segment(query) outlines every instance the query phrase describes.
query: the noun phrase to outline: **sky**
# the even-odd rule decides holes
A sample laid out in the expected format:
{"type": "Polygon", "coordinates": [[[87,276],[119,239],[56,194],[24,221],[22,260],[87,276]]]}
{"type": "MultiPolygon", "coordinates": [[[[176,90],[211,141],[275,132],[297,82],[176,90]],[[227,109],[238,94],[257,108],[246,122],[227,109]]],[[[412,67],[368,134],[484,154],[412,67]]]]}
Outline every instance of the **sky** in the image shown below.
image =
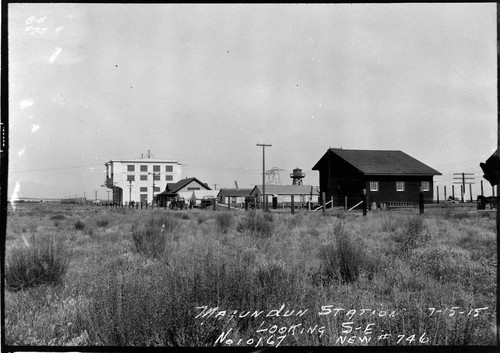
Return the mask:
{"type": "Polygon", "coordinates": [[[137,158],[150,152],[154,158],[176,160],[182,164],[182,177],[195,177],[213,187],[251,187],[262,182],[262,149],[257,143],[272,144],[266,148],[266,170],[276,167],[281,170],[281,184],[291,184],[290,174],[297,166],[305,172],[304,184],[319,186],[319,173],[311,169],[330,147],[349,149],[401,150],[444,174],[433,179],[440,188],[446,185],[450,196],[455,173],[474,173],[473,195],[477,195],[482,179],[487,197],[492,191],[479,166],[497,149],[497,82],[496,3],[328,4],[34,4],[8,4],[9,49],[9,197],[51,198],[82,196],[105,199],[105,161],[137,158]]]}

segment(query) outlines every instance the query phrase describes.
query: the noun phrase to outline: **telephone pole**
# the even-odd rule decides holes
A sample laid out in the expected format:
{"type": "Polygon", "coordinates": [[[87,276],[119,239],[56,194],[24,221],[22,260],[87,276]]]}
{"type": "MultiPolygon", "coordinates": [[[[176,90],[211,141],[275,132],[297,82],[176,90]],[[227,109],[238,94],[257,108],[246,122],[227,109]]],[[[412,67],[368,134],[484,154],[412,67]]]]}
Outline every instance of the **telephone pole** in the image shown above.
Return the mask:
{"type": "Polygon", "coordinates": [[[262,180],[262,184],[263,204],[263,208],[265,203],[265,208],[267,211],[267,199],[265,193],[265,151],[265,147],[270,147],[273,145],[263,143],[261,144],[257,143],[257,146],[262,146],[263,150],[263,165],[262,180]]]}
{"type": "MultiPolygon", "coordinates": [[[[154,200],[155,184],[155,177],[156,175],[160,175],[160,173],[156,172],[150,172],[147,174],[153,175],[153,179],[152,194],[152,201],[151,203],[153,209],[154,207],[154,200]]],[[[148,151],[148,156],[149,154],[149,149],[148,151]]],[[[148,157],[149,159],[149,156],[148,157]]]]}
{"type": "MultiPolygon", "coordinates": [[[[461,200],[462,204],[464,201],[465,185],[468,184],[474,184],[474,181],[470,181],[470,180],[474,180],[474,173],[467,173],[461,172],[463,173],[452,173],[457,176],[452,178],[459,181],[454,182],[454,184],[461,184],[461,200]]],[[[470,196],[472,202],[472,193],[470,196]]]]}
{"type": "Polygon", "coordinates": [[[132,180],[129,179],[128,182],[129,180],[129,206],[131,202],[131,196],[132,184],[132,180]]]}

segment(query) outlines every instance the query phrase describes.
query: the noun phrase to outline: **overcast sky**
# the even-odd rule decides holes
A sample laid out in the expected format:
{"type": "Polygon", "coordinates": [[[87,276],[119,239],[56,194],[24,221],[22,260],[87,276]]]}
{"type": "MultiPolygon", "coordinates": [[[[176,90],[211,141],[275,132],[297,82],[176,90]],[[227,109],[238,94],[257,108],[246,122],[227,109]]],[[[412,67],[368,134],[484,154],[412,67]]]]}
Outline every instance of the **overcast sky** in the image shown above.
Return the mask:
{"type": "Polygon", "coordinates": [[[492,192],[479,167],[497,148],[497,90],[496,3],[422,4],[321,4],[199,5],[51,4],[9,4],[9,114],[10,130],[9,199],[15,191],[19,197],[54,197],[81,196],[106,198],[104,163],[112,159],[138,158],[150,150],[154,158],[178,160],[182,165],[182,177],[196,177],[212,187],[232,187],[236,179],[240,188],[262,183],[262,149],[256,143],[269,143],[273,146],[266,149],[266,169],[280,167],[282,184],[291,184],[290,173],[298,166],[306,173],[305,184],[319,185],[319,174],[311,169],[328,148],[401,150],[444,174],[434,181],[451,189],[454,172],[476,173],[475,191],[483,179],[487,196],[492,192]]]}

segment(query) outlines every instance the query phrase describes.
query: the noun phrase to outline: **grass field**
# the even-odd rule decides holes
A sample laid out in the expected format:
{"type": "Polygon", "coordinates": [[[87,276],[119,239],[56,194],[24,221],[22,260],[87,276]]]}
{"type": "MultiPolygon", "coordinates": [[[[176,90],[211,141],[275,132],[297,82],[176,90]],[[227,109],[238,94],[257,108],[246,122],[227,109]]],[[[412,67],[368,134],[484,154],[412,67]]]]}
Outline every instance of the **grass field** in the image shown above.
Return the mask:
{"type": "Polygon", "coordinates": [[[495,213],[446,213],[422,215],[371,211],[367,217],[341,212],[324,216],[320,213],[276,214],[250,211],[136,210],[42,203],[17,205],[14,212],[9,206],[6,240],[5,297],[5,341],[7,345],[178,346],[403,345],[496,345],[496,283],[497,253],[495,213]]]}

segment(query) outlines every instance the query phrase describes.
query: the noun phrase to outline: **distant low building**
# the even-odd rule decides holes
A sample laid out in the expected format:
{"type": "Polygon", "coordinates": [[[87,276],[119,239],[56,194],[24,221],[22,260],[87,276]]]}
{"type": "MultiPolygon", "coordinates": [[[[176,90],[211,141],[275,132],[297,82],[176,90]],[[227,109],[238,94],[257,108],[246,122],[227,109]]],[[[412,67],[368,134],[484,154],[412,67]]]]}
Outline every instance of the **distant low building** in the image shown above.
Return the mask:
{"type": "MultiPolygon", "coordinates": [[[[278,204],[284,205],[283,204],[287,205],[287,206],[291,204],[292,194],[294,197],[294,203],[298,205],[308,202],[317,203],[318,201],[318,195],[315,187],[308,185],[265,185],[265,192],[268,197],[268,202],[271,203],[272,201],[271,197],[276,197],[278,204]]],[[[258,197],[262,196],[263,190],[262,185],[257,185],[252,189],[251,196],[258,197]]]]}
{"type": "Polygon", "coordinates": [[[244,203],[246,197],[251,196],[252,188],[243,188],[233,189],[227,188],[223,188],[219,190],[217,196],[218,202],[225,205],[228,201],[233,204],[236,203],[244,203]]]}
{"type": "Polygon", "coordinates": [[[333,198],[334,206],[343,206],[347,197],[348,207],[362,200],[363,191],[366,192],[367,204],[411,203],[418,204],[420,191],[424,193],[424,202],[433,202],[433,177],[441,173],[401,151],[397,150],[353,150],[338,148],[329,148],[312,169],[319,171],[320,191],[326,194],[326,203],[333,198]]]}

